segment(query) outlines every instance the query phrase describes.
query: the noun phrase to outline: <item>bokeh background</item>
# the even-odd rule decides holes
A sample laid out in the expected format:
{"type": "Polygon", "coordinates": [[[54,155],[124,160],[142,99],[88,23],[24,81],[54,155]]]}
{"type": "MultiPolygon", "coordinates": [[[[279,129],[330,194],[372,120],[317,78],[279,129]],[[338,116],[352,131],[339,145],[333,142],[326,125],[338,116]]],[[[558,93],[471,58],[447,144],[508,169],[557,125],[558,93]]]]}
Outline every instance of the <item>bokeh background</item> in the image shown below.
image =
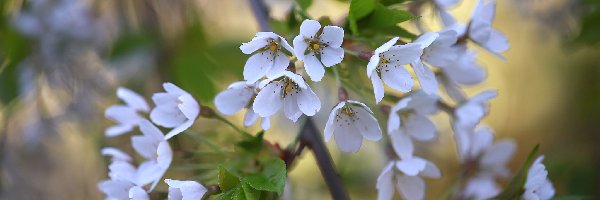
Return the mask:
{"type": "MultiPolygon", "coordinates": [[[[128,136],[107,139],[103,135],[104,129],[113,123],[103,117],[104,108],[119,102],[114,91],[119,85],[131,88],[149,98],[153,92],[159,92],[162,81],[174,82],[194,95],[202,104],[213,105],[211,98],[230,83],[242,79],[242,69],[247,57],[238,50],[239,45],[251,39],[259,29],[247,0],[212,1],[208,0],[143,1],[131,0],[114,1],[92,0],[1,0],[0,9],[0,199],[103,199],[95,184],[107,177],[107,160],[98,153],[103,146],[115,146],[131,152],[128,136]]],[[[597,44],[600,39],[600,2],[596,0],[498,0],[498,9],[494,26],[508,37],[512,48],[503,55],[508,59],[502,60],[481,50],[478,58],[488,71],[488,79],[483,84],[465,89],[470,95],[489,88],[497,88],[500,96],[491,102],[491,112],[484,122],[495,130],[496,138],[512,138],[519,146],[510,167],[515,172],[536,144],[541,144],[540,153],[546,155],[545,163],[549,171],[549,177],[557,189],[557,196],[573,195],[600,198],[600,147],[600,50],[597,44]]],[[[358,154],[342,154],[331,141],[329,149],[353,199],[372,199],[376,197],[375,180],[386,161],[380,144],[368,141],[358,154]]],[[[438,163],[444,175],[440,180],[428,180],[427,199],[437,199],[441,197],[459,170],[447,116],[440,114],[434,118],[441,136],[435,142],[419,144],[419,154],[438,163]]],[[[305,153],[290,173],[290,183],[293,199],[330,199],[329,194],[311,154],[305,153]]],[[[236,136],[231,129],[214,120],[202,119],[192,129],[226,148],[230,148],[236,136]]],[[[313,17],[329,16],[335,24],[344,19],[349,7],[347,1],[315,0],[307,13],[313,17]]],[[[211,164],[221,160],[208,156],[198,160],[175,160],[174,165],[199,163],[207,169],[200,175],[183,167],[170,169],[167,176],[184,179],[192,177],[208,182],[216,178],[209,173],[211,164]]],[[[330,76],[315,88],[324,105],[316,118],[322,131],[329,109],[335,104],[335,83],[330,76]]],[[[291,142],[299,127],[279,116],[265,137],[284,146],[291,142]]],[[[266,0],[274,26],[286,17],[294,2],[289,0],[266,0]]],[[[475,0],[465,0],[451,11],[461,21],[468,21],[475,0]]],[[[174,141],[176,148],[203,148],[206,144],[195,142],[186,136],[174,141]]],[[[424,9],[420,20],[433,30],[439,28],[430,9],[424,9]]],[[[242,113],[227,118],[241,125],[242,113]]],[[[408,22],[401,25],[415,32],[414,23],[408,22]]],[[[348,68],[349,74],[365,68],[348,68]]],[[[366,77],[360,78],[370,90],[366,77]]],[[[167,191],[163,183],[157,190],[167,191]]],[[[290,42],[294,35],[284,35],[290,42]]],[[[259,127],[250,127],[250,131],[258,131],[259,127]]]]}

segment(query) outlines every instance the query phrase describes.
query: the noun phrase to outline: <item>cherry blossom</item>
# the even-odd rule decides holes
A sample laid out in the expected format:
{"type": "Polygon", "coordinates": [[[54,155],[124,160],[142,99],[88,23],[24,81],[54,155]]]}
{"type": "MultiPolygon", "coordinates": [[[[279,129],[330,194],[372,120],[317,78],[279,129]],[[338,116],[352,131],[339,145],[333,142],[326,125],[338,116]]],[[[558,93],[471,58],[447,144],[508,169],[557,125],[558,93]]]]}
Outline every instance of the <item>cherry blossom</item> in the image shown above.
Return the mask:
{"type": "Polygon", "coordinates": [[[105,134],[107,137],[111,137],[121,135],[130,131],[137,126],[141,119],[145,119],[138,112],[146,113],[149,111],[149,107],[147,103],[143,97],[127,88],[119,87],[117,90],[117,96],[126,103],[123,105],[114,105],[106,109],[105,113],[105,117],[113,121],[119,123],[106,129],[105,134]]]}
{"type": "Polygon", "coordinates": [[[548,172],[545,167],[542,163],[544,156],[539,156],[535,161],[528,171],[527,179],[524,187],[525,191],[523,195],[523,199],[528,200],[547,200],[552,198],[555,194],[555,190],[552,184],[548,178],[547,179],[548,172]]]}
{"type": "Polygon", "coordinates": [[[131,142],[133,147],[136,152],[146,159],[145,161],[141,163],[136,172],[134,178],[136,183],[140,185],[144,185],[152,183],[151,190],[153,189],[162,177],[169,167],[173,158],[173,153],[169,144],[161,131],[150,122],[145,120],[140,123],[140,131],[144,134],[142,135],[132,136],[131,142]]]}
{"type": "Polygon", "coordinates": [[[240,46],[240,50],[246,54],[253,54],[247,61],[244,67],[243,75],[245,80],[249,83],[253,83],[257,81],[265,75],[270,78],[275,77],[284,72],[289,64],[288,56],[284,53],[284,49],[292,55],[294,51],[284,38],[272,32],[258,32],[250,42],[244,43],[240,46]]]}
{"type": "Polygon", "coordinates": [[[426,117],[437,112],[437,107],[436,105],[439,97],[419,94],[416,94],[402,99],[395,105],[391,109],[388,120],[388,133],[390,137],[392,145],[396,153],[402,158],[407,158],[413,156],[414,146],[412,140],[423,141],[432,141],[436,136],[436,128],[434,123],[426,117]]]}
{"type": "Polygon", "coordinates": [[[276,113],[282,106],[285,115],[291,120],[295,122],[303,114],[310,116],[314,115],[321,109],[321,104],[318,97],[300,75],[287,71],[278,76],[262,84],[266,84],[261,90],[256,97],[253,104],[253,108],[256,113],[262,117],[268,117],[276,113]]]}
{"type": "Polygon", "coordinates": [[[403,199],[412,200],[420,200],[425,198],[425,183],[422,177],[431,178],[437,178],[441,177],[441,173],[438,167],[430,161],[417,157],[412,157],[412,158],[401,160],[395,160],[391,161],[386,165],[377,179],[378,200],[389,200],[393,199],[395,187],[403,199]]]}
{"type": "MultiPolygon", "coordinates": [[[[217,109],[222,113],[226,115],[231,115],[238,112],[244,108],[247,108],[244,120],[244,126],[248,127],[254,124],[257,120],[259,116],[254,111],[252,105],[254,99],[258,93],[259,89],[258,83],[254,83],[250,84],[245,81],[240,81],[232,83],[227,90],[223,91],[215,96],[214,102],[217,109]]],[[[264,130],[268,130],[270,126],[270,122],[269,117],[264,117],[261,122],[261,126],[264,130]]]]}
{"type": "Polygon", "coordinates": [[[376,102],[378,103],[384,98],[384,88],[383,83],[385,83],[392,88],[401,92],[409,92],[414,84],[412,77],[405,67],[403,66],[417,60],[422,53],[422,48],[420,44],[393,45],[398,41],[399,37],[395,37],[376,49],[371,57],[367,66],[367,73],[373,85],[376,102]]]}
{"type": "Polygon", "coordinates": [[[169,184],[168,200],[194,200],[201,199],[208,190],[202,185],[195,181],[184,181],[168,179],[165,179],[165,183],[169,184]]]}
{"type": "Polygon", "coordinates": [[[351,100],[339,102],[332,110],[327,121],[324,132],[326,141],[330,141],[332,136],[334,136],[336,142],[341,151],[346,152],[357,152],[361,146],[363,138],[373,141],[379,141],[382,137],[381,130],[373,113],[365,104],[351,100]]]}
{"type": "Polygon", "coordinates": [[[300,27],[300,34],[294,38],[293,42],[294,48],[294,52],[299,61],[303,61],[305,69],[311,80],[318,82],[322,79],[325,73],[325,70],[323,66],[330,67],[340,63],[344,57],[344,51],[341,47],[344,35],[344,31],[342,28],[335,26],[325,26],[322,28],[319,22],[315,20],[310,20],[308,19],[303,21],[300,27]]]}
{"type": "Polygon", "coordinates": [[[192,126],[200,111],[200,107],[198,103],[190,94],[173,84],[167,82],[162,85],[166,92],[159,93],[155,93],[152,98],[156,106],[150,113],[150,117],[155,124],[168,128],[174,128],[165,135],[166,140],[184,131],[188,128],[192,126]]]}

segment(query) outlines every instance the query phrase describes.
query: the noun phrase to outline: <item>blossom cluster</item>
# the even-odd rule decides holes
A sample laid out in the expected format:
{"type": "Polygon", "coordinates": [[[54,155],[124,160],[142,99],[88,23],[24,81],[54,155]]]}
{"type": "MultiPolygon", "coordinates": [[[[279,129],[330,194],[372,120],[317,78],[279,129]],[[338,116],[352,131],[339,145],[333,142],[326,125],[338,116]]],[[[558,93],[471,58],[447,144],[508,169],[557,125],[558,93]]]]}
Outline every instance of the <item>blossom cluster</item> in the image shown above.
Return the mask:
{"type": "MultiPolygon", "coordinates": [[[[441,178],[442,172],[435,163],[418,155],[415,146],[435,139],[439,136],[436,125],[429,117],[443,111],[450,115],[452,129],[458,155],[464,169],[467,181],[459,189],[455,196],[462,199],[488,199],[499,195],[502,190],[497,179],[507,179],[511,173],[507,166],[516,149],[515,143],[509,139],[495,140],[491,127],[480,124],[489,111],[489,101],[497,96],[496,90],[487,90],[468,98],[461,90],[460,86],[478,84],[486,79],[486,71],[476,62],[476,53],[468,43],[477,45],[500,58],[510,45],[504,35],[492,27],[496,5],[494,1],[479,0],[467,25],[459,23],[445,10],[458,2],[437,0],[435,6],[444,26],[442,30],[422,33],[412,41],[401,41],[399,36],[392,38],[371,52],[359,52],[367,56],[366,73],[372,84],[375,103],[380,105],[382,112],[387,114],[387,135],[383,134],[374,112],[367,104],[349,98],[344,86],[340,85],[339,102],[331,110],[323,132],[325,141],[330,141],[332,136],[341,152],[358,152],[361,148],[363,140],[379,141],[385,138],[392,150],[388,155],[389,160],[377,179],[378,200],[392,199],[396,190],[403,199],[425,199],[426,187],[424,178],[441,178]],[[384,85],[403,94],[394,105],[385,105],[384,96],[388,94],[384,85]],[[444,101],[440,92],[440,84],[448,96],[456,103],[452,106],[444,101]],[[420,86],[415,88],[415,78],[420,86]]],[[[327,69],[338,70],[335,66],[343,62],[346,51],[356,51],[344,47],[344,28],[332,25],[322,26],[319,21],[307,19],[301,23],[298,35],[294,38],[292,47],[284,37],[272,32],[259,32],[248,42],[239,47],[242,53],[250,55],[244,66],[243,80],[232,83],[228,88],[215,96],[214,103],[218,111],[225,115],[232,115],[246,108],[243,125],[249,127],[261,119],[261,128],[266,131],[271,127],[270,118],[280,110],[295,124],[301,116],[313,116],[321,110],[321,101],[309,85],[322,81],[327,69]],[[303,63],[303,71],[295,67],[296,60],[303,63]]],[[[151,111],[143,97],[125,88],[118,88],[117,95],[126,105],[116,105],[106,109],[106,116],[119,124],[106,129],[106,135],[112,137],[124,134],[138,127],[144,135],[132,136],[132,146],[146,161],[135,167],[127,154],[113,148],[104,148],[102,153],[113,157],[108,171],[110,179],[100,183],[99,187],[108,197],[120,199],[125,198],[146,198],[166,172],[174,157],[168,140],[191,127],[200,112],[200,106],[190,94],[170,83],[164,83],[165,92],[152,95],[155,106],[151,111]],[[153,124],[172,129],[165,135],[153,124]],[[150,122],[143,116],[149,113],[150,122]],[[148,191],[143,188],[151,183],[148,191]]],[[[526,199],[550,199],[554,194],[554,188],[547,178],[547,172],[540,158],[530,168],[522,197],[526,199]]],[[[165,179],[169,187],[169,199],[180,199],[191,195],[195,199],[204,196],[208,189],[196,182],[165,179]]]]}

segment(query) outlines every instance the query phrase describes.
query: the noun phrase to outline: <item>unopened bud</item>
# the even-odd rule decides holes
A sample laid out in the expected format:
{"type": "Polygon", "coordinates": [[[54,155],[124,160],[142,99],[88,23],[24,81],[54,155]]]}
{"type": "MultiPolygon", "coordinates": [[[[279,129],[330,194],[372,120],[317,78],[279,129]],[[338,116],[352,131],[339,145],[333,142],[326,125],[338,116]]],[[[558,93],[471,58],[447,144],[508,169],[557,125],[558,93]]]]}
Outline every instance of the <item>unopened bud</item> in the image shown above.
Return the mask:
{"type": "Polygon", "coordinates": [[[215,116],[215,111],[211,108],[207,106],[203,106],[203,104],[200,109],[200,116],[204,117],[205,118],[214,118],[215,116]]]}
{"type": "Polygon", "coordinates": [[[339,102],[347,101],[349,98],[349,96],[345,88],[343,87],[339,87],[338,90],[338,96],[339,102]]]}
{"type": "Polygon", "coordinates": [[[381,105],[380,104],[379,109],[384,115],[389,115],[391,111],[391,107],[387,105],[381,105]]]}

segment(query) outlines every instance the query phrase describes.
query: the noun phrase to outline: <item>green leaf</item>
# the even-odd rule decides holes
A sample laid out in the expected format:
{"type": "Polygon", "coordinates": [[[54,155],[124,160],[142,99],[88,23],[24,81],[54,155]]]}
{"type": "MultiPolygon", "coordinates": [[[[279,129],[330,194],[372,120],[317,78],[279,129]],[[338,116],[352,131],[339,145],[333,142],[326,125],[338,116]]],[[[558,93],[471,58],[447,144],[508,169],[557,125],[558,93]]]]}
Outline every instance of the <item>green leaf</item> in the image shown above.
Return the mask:
{"type": "Polygon", "coordinates": [[[528,172],[530,168],[534,161],[535,157],[540,145],[538,143],[532,150],[528,156],[526,160],[520,169],[509,183],[503,192],[497,196],[492,199],[504,200],[505,199],[517,199],[523,192],[523,188],[525,184],[528,172]]]}
{"type": "Polygon", "coordinates": [[[375,7],[373,14],[368,17],[368,21],[369,25],[375,28],[384,28],[397,26],[399,23],[418,18],[412,14],[408,11],[390,8],[384,6],[378,3],[375,7]]]}
{"type": "Polygon", "coordinates": [[[351,31],[354,35],[358,35],[359,33],[358,27],[357,25],[357,21],[370,14],[375,8],[376,3],[375,0],[352,0],[350,3],[350,7],[348,17],[349,15],[349,23],[351,31]]]}
{"type": "Polygon", "coordinates": [[[387,6],[391,5],[398,4],[405,2],[405,0],[379,0],[379,2],[383,5],[387,6]]]}
{"type": "Polygon", "coordinates": [[[261,191],[257,190],[253,188],[247,183],[243,183],[241,186],[241,190],[243,195],[244,195],[245,199],[250,200],[259,200],[261,196],[261,191]]]}
{"type": "Polygon", "coordinates": [[[301,9],[304,11],[308,11],[306,10],[312,5],[313,1],[314,0],[296,0],[296,1],[301,9]]]}
{"type": "Polygon", "coordinates": [[[236,187],[240,182],[240,181],[239,177],[238,177],[233,174],[223,166],[219,166],[219,170],[218,181],[219,187],[224,191],[231,190],[231,189],[236,187]]]}
{"type": "Polygon", "coordinates": [[[578,196],[580,195],[576,196],[572,195],[570,196],[564,196],[558,197],[554,197],[553,200],[590,200],[595,199],[591,196],[578,196]]]}
{"type": "Polygon", "coordinates": [[[249,139],[243,140],[237,143],[235,145],[244,151],[251,153],[256,154],[262,149],[263,145],[263,139],[264,131],[260,131],[255,137],[249,139]]]}
{"type": "Polygon", "coordinates": [[[286,166],[283,160],[277,158],[264,162],[264,166],[263,170],[259,173],[250,175],[243,178],[244,182],[249,184],[253,188],[259,190],[267,191],[276,192],[280,195],[282,194],[285,184],[286,176],[286,166]]]}

